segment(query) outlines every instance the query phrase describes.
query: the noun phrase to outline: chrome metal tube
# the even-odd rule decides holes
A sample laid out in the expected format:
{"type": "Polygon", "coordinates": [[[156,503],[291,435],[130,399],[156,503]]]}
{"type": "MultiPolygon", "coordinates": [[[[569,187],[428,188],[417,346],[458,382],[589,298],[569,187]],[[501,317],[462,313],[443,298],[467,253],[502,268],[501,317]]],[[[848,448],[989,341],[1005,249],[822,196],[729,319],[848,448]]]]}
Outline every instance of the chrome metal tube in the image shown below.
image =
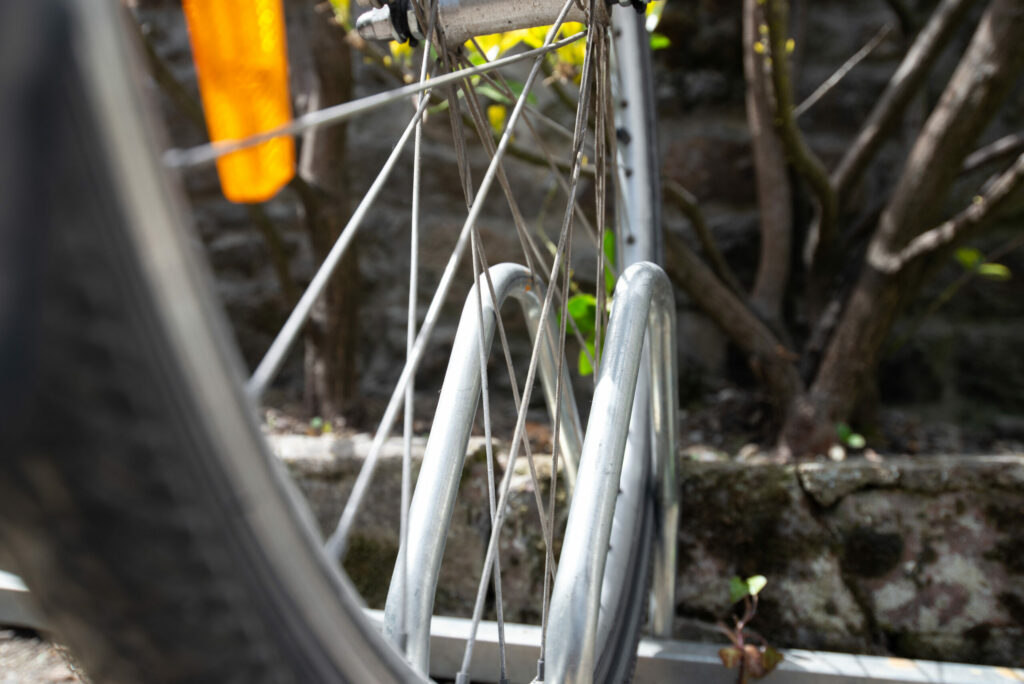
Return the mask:
{"type": "MultiPolygon", "coordinates": [[[[613,59],[617,64],[613,84],[616,125],[620,132],[617,145],[618,188],[625,201],[618,201],[619,241],[617,248],[624,267],[642,261],[663,264],[658,163],[657,127],[649,49],[644,17],[627,7],[616,7],[612,12],[613,59]]],[[[667,473],[656,485],[662,489],[657,499],[660,503],[655,515],[661,524],[658,537],[654,541],[653,577],[650,615],[652,635],[662,638],[671,638],[675,601],[676,540],[678,526],[678,504],[668,505],[678,497],[676,491],[675,460],[671,459],[664,467],[673,469],[670,474],[658,463],[654,463],[654,473],[667,473]]],[[[634,407],[633,424],[627,444],[627,455],[647,437],[639,433],[645,430],[649,420],[661,421],[657,411],[648,418],[648,398],[659,391],[648,390],[649,376],[646,363],[642,363],[634,407]]],[[[656,443],[654,458],[665,452],[656,443]]],[[[661,433],[657,427],[654,434],[655,441],[661,433]]],[[[655,374],[654,381],[658,382],[663,376],[655,374]]]]}
{"type": "MultiPolygon", "coordinates": [[[[440,22],[449,45],[459,45],[472,37],[552,24],[565,4],[565,0],[517,0],[513,2],[506,0],[439,0],[438,9],[440,22]]],[[[389,7],[377,5],[380,9],[370,10],[359,17],[356,26],[360,35],[367,40],[391,40],[397,38],[392,25],[389,7]]],[[[413,34],[419,39],[423,38],[423,28],[418,26],[414,13],[410,10],[408,14],[408,22],[413,34]]],[[[584,22],[584,12],[578,7],[574,6],[567,16],[566,21],[584,22]]]]}
{"type": "MultiPolygon", "coordinates": [[[[593,676],[605,562],[617,505],[631,413],[645,346],[650,358],[650,426],[660,508],[665,528],[674,528],[678,523],[678,496],[675,469],[676,372],[675,355],[675,306],[670,282],[661,268],[649,263],[638,263],[625,270],[616,286],[608,332],[586,436],[551,603],[546,668],[547,679],[554,682],[588,682],[593,676]]],[[[656,575],[657,581],[675,580],[656,575]]],[[[644,457],[633,452],[629,458],[644,457]]]]}
{"type": "MultiPolygon", "coordinates": [[[[439,13],[448,44],[460,44],[472,37],[551,24],[565,4],[565,0],[517,0],[513,3],[506,0],[439,0],[439,13]]],[[[577,7],[573,7],[565,20],[580,22],[584,20],[583,12],[577,7]]]]}
{"type": "MultiPolygon", "coordinates": [[[[491,346],[501,305],[510,296],[519,302],[526,317],[531,336],[535,336],[541,312],[544,291],[524,266],[502,263],[489,269],[498,305],[492,302],[484,279],[476,286],[484,288],[484,330],[480,330],[476,289],[470,292],[464,307],[410,508],[407,558],[410,586],[406,588],[406,655],[413,667],[425,674],[429,666],[429,631],[437,580],[455,500],[463,470],[467,445],[480,397],[481,377],[478,346],[482,335],[485,350],[491,346]]],[[[563,366],[560,442],[573,474],[580,455],[583,433],[567,371],[563,366]]],[[[541,347],[540,373],[549,412],[553,415],[557,367],[554,331],[559,329],[553,311],[547,323],[547,343],[541,347]]],[[[384,634],[395,641],[398,637],[403,575],[395,571],[386,601],[384,634]]]]}

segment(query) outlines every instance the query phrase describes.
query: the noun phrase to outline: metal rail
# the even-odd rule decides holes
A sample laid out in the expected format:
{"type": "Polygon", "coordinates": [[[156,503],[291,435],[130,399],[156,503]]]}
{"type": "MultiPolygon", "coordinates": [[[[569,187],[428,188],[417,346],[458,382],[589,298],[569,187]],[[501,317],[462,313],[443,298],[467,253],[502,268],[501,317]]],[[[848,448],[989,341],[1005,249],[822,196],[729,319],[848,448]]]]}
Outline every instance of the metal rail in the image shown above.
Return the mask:
{"type": "MultiPolygon", "coordinates": [[[[405,652],[412,665],[425,672],[429,661],[430,623],[439,570],[465,459],[467,445],[480,398],[481,374],[478,353],[481,333],[485,350],[490,350],[501,305],[510,297],[520,302],[532,340],[536,337],[540,319],[544,290],[526,267],[513,264],[500,264],[489,269],[498,303],[492,302],[485,280],[476,285],[483,288],[484,330],[480,330],[477,294],[475,288],[467,298],[454,343],[410,509],[407,560],[410,586],[403,592],[401,588],[405,579],[397,569],[393,575],[386,604],[384,633],[396,643],[402,640],[399,630],[403,594],[405,598],[405,652]]],[[[574,482],[581,450],[583,432],[567,371],[563,366],[561,414],[559,437],[569,482],[574,482]]],[[[558,328],[553,309],[546,327],[547,344],[543,345],[539,365],[544,393],[550,415],[554,415],[557,365],[554,332],[558,328]]]]}
{"type": "MultiPolygon", "coordinates": [[[[627,268],[619,279],[615,291],[606,342],[580,462],[581,466],[572,500],[550,610],[546,679],[557,682],[585,682],[591,680],[596,662],[602,589],[615,592],[614,582],[604,583],[605,565],[618,500],[631,416],[645,345],[650,363],[650,438],[659,513],[655,543],[654,604],[670,615],[675,603],[675,539],[677,535],[679,507],[675,451],[676,413],[675,308],[671,285],[662,268],[643,261],[627,268]]],[[[628,458],[643,458],[635,451],[628,458]]]]}
{"type": "MultiPolygon", "coordinates": [[[[1024,669],[922,660],[795,649],[782,649],[785,659],[766,681],[775,684],[1017,684],[1024,680],[1024,669]]],[[[724,668],[717,652],[723,644],[689,642],[644,638],[639,644],[632,684],[663,684],[667,682],[699,682],[703,684],[734,684],[737,671],[724,668]]],[[[431,675],[439,680],[449,679],[460,669],[464,645],[472,626],[468,619],[436,617],[431,630],[431,675]]],[[[507,649],[509,656],[509,680],[515,683],[532,681],[539,652],[540,626],[505,623],[507,649]]],[[[485,622],[480,625],[474,657],[469,673],[473,682],[494,682],[494,663],[497,658],[496,623],[485,622]]],[[[370,618],[378,623],[382,616],[379,611],[366,611],[370,618]]]]}

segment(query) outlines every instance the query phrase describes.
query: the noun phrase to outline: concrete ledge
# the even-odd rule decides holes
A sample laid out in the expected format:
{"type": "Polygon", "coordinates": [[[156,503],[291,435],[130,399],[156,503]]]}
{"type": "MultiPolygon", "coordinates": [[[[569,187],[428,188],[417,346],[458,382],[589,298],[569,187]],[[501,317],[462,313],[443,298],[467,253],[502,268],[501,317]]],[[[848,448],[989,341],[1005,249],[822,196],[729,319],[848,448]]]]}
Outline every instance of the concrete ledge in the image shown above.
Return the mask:
{"type": "MultiPolygon", "coordinates": [[[[753,627],[776,646],[1018,667],[1024,666],[1024,516],[1024,458],[1015,456],[891,458],[877,464],[856,458],[845,462],[786,465],[680,461],[682,498],[676,637],[694,642],[717,638],[706,629],[728,611],[728,578],[762,573],[769,579],[753,627]]],[[[439,613],[465,617],[469,614],[488,530],[481,442],[474,442],[464,476],[437,603],[439,613]]],[[[333,527],[363,458],[368,439],[287,437],[271,439],[311,501],[316,516],[324,528],[333,527]]],[[[376,608],[381,606],[397,546],[400,441],[396,440],[386,450],[365,517],[366,531],[354,544],[346,568],[376,608]]],[[[539,622],[541,541],[529,478],[518,476],[502,556],[505,565],[506,611],[513,622],[539,622]]]]}
{"type": "MultiPolygon", "coordinates": [[[[913,682],[926,682],[934,684],[998,684],[1024,681],[1024,670],[940,662],[790,649],[783,649],[784,660],[766,680],[780,684],[901,684],[913,682]]],[[[706,684],[735,684],[737,671],[725,669],[718,655],[719,646],[704,643],[642,639],[639,646],[633,684],[661,684],[678,681],[706,684]]],[[[471,620],[457,618],[434,617],[431,628],[431,677],[452,679],[461,667],[466,640],[470,632],[471,620]]],[[[535,675],[539,652],[540,628],[532,625],[506,624],[505,629],[509,675],[512,682],[529,682],[535,675]]],[[[494,682],[498,658],[497,623],[484,621],[480,624],[469,673],[473,682],[494,682]]],[[[383,617],[379,611],[367,611],[370,618],[379,624],[383,617]]]]}
{"type": "Polygon", "coordinates": [[[38,631],[44,629],[44,621],[22,580],[13,574],[0,570],[0,627],[30,629],[38,631]]]}

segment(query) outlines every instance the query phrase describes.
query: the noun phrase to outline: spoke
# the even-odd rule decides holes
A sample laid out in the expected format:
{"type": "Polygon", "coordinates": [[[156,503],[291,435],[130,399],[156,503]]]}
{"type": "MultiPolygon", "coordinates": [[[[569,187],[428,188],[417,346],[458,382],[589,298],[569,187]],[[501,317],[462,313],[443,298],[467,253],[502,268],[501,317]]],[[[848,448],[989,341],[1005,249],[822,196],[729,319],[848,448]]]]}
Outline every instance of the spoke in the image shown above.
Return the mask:
{"type": "Polygon", "coordinates": [[[596,207],[597,235],[600,243],[597,248],[595,283],[596,296],[594,346],[592,372],[596,389],[601,353],[601,342],[606,296],[606,273],[604,245],[605,238],[607,176],[607,99],[609,90],[608,57],[607,35],[602,31],[600,35],[595,37],[599,54],[596,68],[598,72],[595,87],[595,131],[596,207]]]}
{"type": "MultiPolygon", "coordinates": [[[[581,165],[587,134],[587,118],[589,112],[594,53],[598,46],[601,30],[591,32],[585,52],[575,130],[574,152],[576,165],[581,165]]],[[[565,260],[562,289],[565,294],[562,300],[559,337],[559,353],[557,359],[559,366],[558,379],[560,384],[561,376],[561,366],[564,362],[564,350],[566,327],[568,317],[568,296],[570,281],[572,238],[575,197],[579,174],[579,166],[575,166],[570,186],[569,203],[564,213],[562,231],[567,236],[564,240],[565,260]]],[[[542,623],[540,657],[538,663],[538,670],[542,672],[546,654],[547,634],[551,586],[546,572],[542,600],[542,623]]],[[[550,511],[553,519],[555,512],[555,496],[557,484],[556,472],[553,471],[550,494],[550,511]]],[[[553,445],[552,463],[557,463],[557,438],[553,445]]],[[[590,7],[592,20],[595,0],[591,1],[590,7]]],[[[556,410],[556,423],[561,417],[556,410]]]]}
{"type": "Polygon", "coordinates": [[[313,307],[323,291],[359,229],[367,213],[384,187],[404,148],[427,107],[428,100],[424,97],[413,118],[407,126],[381,171],[360,203],[287,320],[249,380],[245,390],[252,401],[257,402],[279,370],[284,359],[308,318],[313,307]]]}
{"type": "MultiPolygon", "coordinates": [[[[497,177],[502,187],[511,210],[529,270],[537,277],[537,272],[527,244],[536,251],[537,247],[532,241],[506,175],[503,164],[499,159],[497,170],[497,177]]],[[[545,547],[553,569],[553,535],[551,527],[546,518],[536,468],[531,456],[528,438],[523,435],[523,447],[526,455],[545,547]]],[[[491,159],[495,156],[494,142],[489,133],[490,127],[485,121],[470,79],[459,82],[465,93],[466,104],[470,112],[470,119],[491,159]]],[[[496,320],[513,390],[514,401],[518,402],[519,395],[514,369],[511,363],[511,354],[501,317],[497,315],[496,320]]],[[[487,278],[493,301],[494,289],[490,279],[489,267],[479,237],[474,228],[475,246],[473,250],[474,266],[478,258],[487,278]]],[[[460,117],[452,107],[453,134],[460,143],[456,149],[466,150],[462,127],[455,127],[460,117]]],[[[471,188],[466,180],[469,176],[468,164],[462,153],[456,155],[460,162],[460,173],[464,181],[468,204],[471,188]]],[[[489,407],[485,412],[485,422],[489,422],[489,407]]],[[[525,93],[518,101],[525,102],[527,98],[525,93]]],[[[481,375],[486,376],[486,368],[482,366],[481,375]]]]}
{"type": "MultiPolygon", "coordinates": [[[[531,118],[524,113],[523,120],[529,128],[534,139],[541,151],[563,192],[568,196],[568,185],[552,153],[533,125],[531,118]]],[[[580,221],[608,270],[615,273],[614,265],[604,253],[602,240],[598,239],[594,228],[587,218],[582,207],[575,206],[576,220],[580,221]]],[[[525,220],[523,226],[525,237],[520,234],[520,242],[529,245],[529,252],[525,248],[527,263],[531,265],[530,252],[546,268],[547,262],[532,235],[525,230],[525,220]]],[[[569,319],[574,335],[592,366],[596,368],[596,358],[590,351],[575,319],[569,319]]],[[[515,95],[499,72],[496,80],[489,74],[485,77],[507,97],[515,98],[515,95]]],[[[515,216],[522,216],[510,190],[505,191],[518,230],[519,223],[515,216]]],[[[485,124],[481,124],[474,118],[474,126],[479,130],[488,128],[485,124]]],[[[556,284],[551,285],[556,288],[556,298],[561,296],[556,284]]],[[[488,136],[481,136],[486,148],[488,136]]],[[[486,58],[477,45],[478,51],[486,58]]],[[[530,265],[531,272],[536,270],[530,265]]],[[[527,112],[531,111],[528,107],[527,112]]]]}
{"type": "Polygon", "coordinates": [[[475,75],[540,56],[576,41],[586,35],[585,30],[562,40],[465,70],[446,74],[424,83],[414,83],[392,90],[320,110],[302,116],[285,125],[267,132],[241,139],[220,141],[182,150],[176,149],[166,150],[163,160],[166,166],[174,168],[184,168],[213,162],[218,157],[240,150],[248,148],[278,137],[297,134],[323,125],[339,123],[430,89],[445,86],[475,75]]]}
{"type": "MultiPolygon", "coordinates": [[[[478,336],[478,353],[480,368],[482,407],[485,436],[485,444],[489,517],[492,527],[495,521],[495,481],[490,404],[489,380],[487,369],[487,351],[484,346],[484,334],[483,299],[480,285],[481,265],[480,254],[482,250],[477,228],[475,226],[471,234],[471,247],[474,277],[476,283],[478,327],[481,332],[478,336]]],[[[504,628],[503,603],[501,584],[500,552],[496,557],[493,571],[499,648],[499,681],[503,682],[507,681],[507,673],[504,628]]],[[[500,311],[498,303],[494,300],[495,317],[500,319],[500,311]]]]}
{"type": "MultiPolygon", "coordinates": [[[[524,390],[518,409],[517,420],[499,501],[496,520],[490,536],[482,576],[483,580],[478,587],[470,635],[467,642],[460,676],[468,670],[478,627],[481,619],[487,584],[486,578],[492,570],[495,559],[500,531],[506,512],[506,506],[516,459],[519,452],[519,445],[524,432],[526,411],[533,389],[541,346],[544,342],[555,288],[549,287],[544,298],[536,338],[534,342],[524,390]]],[[[582,143],[574,147],[573,171],[571,177],[569,203],[566,209],[559,245],[554,258],[548,282],[554,283],[561,268],[573,212],[573,207],[580,174],[583,152],[582,143]]],[[[586,117],[580,113],[587,107],[584,103],[587,88],[583,89],[580,109],[577,113],[577,142],[584,138],[585,125],[580,121],[586,117]]],[[[553,31],[557,30],[561,20],[576,0],[568,0],[553,31]]],[[[587,83],[587,61],[585,60],[584,83],[587,83]]],[[[588,54],[592,51],[588,40],[588,54]]]]}
{"type": "MultiPolygon", "coordinates": [[[[542,533],[548,557],[553,561],[553,534],[551,522],[546,517],[535,464],[531,456],[528,438],[524,434],[523,439],[532,486],[535,496],[535,501],[542,529],[542,533]]],[[[503,165],[498,166],[498,179],[503,189],[513,215],[522,248],[530,271],[538,278],[535,265],[530,257],[529,243],[530,239],[525,223],[505,174],[503,165]]],[[[493,141],[488,133],[489,127],[484,121],[475,92],[470,85],[466,92],[466,98],[475,126],[486,149],[490,152],[493,148],[493,141]]],[[[503,351],[507,359],[511,358],[506,336],[501,335],[503,351]]],[[[514,369],[510,369],[510,380],[514,389],[513,394],[517,395],[514,369]]],[[[478,257],[486,263],[481,245],[478,257]]]]}
{"type": "MultiPolygon", "coordinates": [[[[398,618],[399,645],[404,650],[407,633],[408,613],[406,594],[409,584],[407,554],[408,523],[412,484],[412,442],[414,422],[414,405],[415,377],[411,377],[406,389],[403,440],[399,543],[400,589],[400,610],[398,618]]],[[[423,117],[420,113],[416,122],[414,145],[413,180],[410,236],[409,296],[407,318],[407,359],[411,356],[415,340],[417,315],[418,287],[418,258],[422,164],[423,117]]],[[[427,81],[432,31],[428,30],[423,51],[419,80],[421,84],[427,81]]],[[[437,0],[432,0],[429,26],[431,30],[435,24],[437,15],[437,0]]],[[[429,91],[419,93],[418,111],[429,98],[429,91]]]]}
{"type": "MultiPolygon", "coordinates": [[[[533,106],[528,104],[525,111],[528,115],[524,119],[535,119],[546,125],[549,129],[557,133],[569,141],[573,142],[573,132],[562,124],[533,106]]],[[[516,97],[509,87],[500,72],[484,72],[481,77],[495,87],[502,91],[504,95],[512,100],[516,97]]],[[[478,43],[475,37],[470,40],[481,59],[485,62],[490,61],[485,52],[478,43]]],[[[464,64],[473,65],[468,59],[464,58],[464,64]]]]}
{"type": "MultiPolygon", "coordinates": [[[[524,219],[509,182],[503,164],[498,167],[498,179],[513,217],[513,220],[528,269],[536,277],[538,272],[531,256],[531,251],[529,243],[531,239],[524,219]]],[[[490,132],[490,127],[484,115],[475,90],[468,80],[461,83],[466,95],[466,101],[473,124],[486,151],[492,158],[494,153],[494,142],[490,132]]]]}
{"type": "MultiPolygon", "coordinates": [[[[384,442],[390,433],[399,408],[403,403],[405,387],[421,361],[428,340],[440,314],[441,307],[451,287],[458,266],[465,251],[470,231],[478,218],[497,172],[497,168],[508,147],[515,124],[519,120],[525,101],[525,96],[516,106],[510,115],[508,125],[484,177],[452,254],[448,262],[414,346],[412,355],[407,361],[378,429],[369,453],[361,469],[337,526],[327,542],[326,549],[329,555],[339,559],[344,556],[350,531],[356,515],[367,492],[384,442]]],[[[537,78],[544,52],[535,61],[524,87],[524,92],[529,92],[537,78]]],[[[556,30],[561,24],[574,0],[568,0],[545,44],[550,47],[556,30]]],[[[493,555],[487,567],[488,574],[493,566],[493,555]]],[[[523,434],[520,428],[517,439],[523,434]]],[[[441,77],[430,82],[440,81],[441,77]]]]}
{"type": "MultiPolygon", "coordinates": [[[[540,492],[539,480],[533,460],[528,437],[524,434],[521,441],[531,478],[535,501],[542,529],[542,535],[545,542],[546,555],[550,564],[550,574],[554,576],[555,568],[553,554],[553,530],[552,523],[547,519],[540,492]]],[[[499,336],[513,395],[513,400],[518,407],[520,400],[520,395],[511,353],[501,316],[496,316],[496,320],[499,336]]],[[[484,276],[494,308],[498,309],[497,298],[491,277],[489,267],[482,246],[477,242],[478,256],[482,265],[484,276]]],[[[556,402],[559,395],[556,391],[556,402]]]]}
{"type": "MultiPolygon", "coordinates": [[[[523,120],[531,132],[533,138],[556,180],[565,193],[568,194],[568,185],[554,155],[543,138],[539,133],[533,123],[534,116],[540,117],[540,121],[547,121],[557,126],[572,138],[573,134],[556,122],[528,107],[524,115],[523,120]]],[[[575,206],[576,218],[584,227],[588,236],[602,256],[607,268],[614,273],[615,269],[612,263],[603,253],[601,240],[581,207],[575,206]]],[[[514,93],[500,72],[486,73],[483,77],[504,95],[510,98],[516,98],[514,93]]],[[[538,258],[544,261],[531,235],[529,239],[530,244],[538,258]]],[[[478,52],[483,52],[477,47],[478,52]]],[[[605,154],[605,166],[607,158],[605,154]]]]}

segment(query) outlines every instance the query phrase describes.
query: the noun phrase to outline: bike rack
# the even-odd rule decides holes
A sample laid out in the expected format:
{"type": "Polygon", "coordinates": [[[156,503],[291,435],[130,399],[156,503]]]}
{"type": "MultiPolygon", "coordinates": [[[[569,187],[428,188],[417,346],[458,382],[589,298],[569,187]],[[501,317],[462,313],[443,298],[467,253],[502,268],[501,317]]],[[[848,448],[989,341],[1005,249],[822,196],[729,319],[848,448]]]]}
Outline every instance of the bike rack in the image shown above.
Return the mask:
{"type": "Polygon", "coordinates": [[[650,493],[647,485],[619,488],[625,460],[643,458],[645,454],[627,451],[634,396],[643,371],[641,361],[645,355],[649,359],[650,383],[649,427],[633,425],[633,429],[649,429],[656,504],[652,598],[652,622],[657,636],[670,636],[675,603],[676,542],[679,511],[675,446],[677,389],[675,351],[675,307],[671,284],[661,268],[645,261],[627,267],[617,282],[586,435],[550,607],[549,630],[544,676],[558,682],[590,681],[597,659],[596,642],[613,627],[599,617],[609,546],[614,551],[612,516],[632,489],[641,496],[629,505],[644,506],[650,493]]]}
{"type": "MultiPolygon", "coordinates": [[[[1018,684],[1024,680],[1024,669],[981,665],[796,649],[780,649],[785,659],[765,681],[774,684],[1018,684]]],[[[662,684],[666,682],[699,682],[703,684],[735,684],[738,672],[724,668],[717,652],[725,643],[706,643],[643,638],[638,646],[636,667],[631,680],[634,684],[662,684]]],[[[463,618],[435,617],[431,631],[431,676],[439,680],[451,679],[460,670],[466,641],[471,631],[471,621],[463,618]]],[[[539,655],[540,626],[505,623],[504,628],[509,680],[513,682],[528,682],[533,679],[539,655]]],[[[498,659],[497,623],[484,621],[479,626],[472,660],[468,672],[472,682],[496,682],[495,665],[498,659]]],[[[368,610],[367,614],[375,623],[381,620],[381,612],[368,610]]]]}
{"type": "MultiPolygon", "coordinates": [[[[411,664],[425,673],[429,665],[430,623],[439,571],[466,454],[466,449],[481,393],[481,373],[479,351],[481,333],[477,288],[481,288],[483,307],[483,345],[486,354],[490,349],[501,305],[510,297],[520,302],[531,338],[536,340],[544,294],[543,287],[524,266],[500,263],[489,270],[497,303],[491,300],[490,291],[483,277],[467,298],[459,324],[409,513],[407,568],[411,586],[403,593],[401,568],[396,565],[386,603],[384,632],[396,645],[403,640],[400,627],[401,597],[404,593],[406,605],[405,652],[411,664]]],[[[559,440],[568,482],[571,489],[576,478],[583,433],[567,369],[563,366],[559,440]]],[[[549,413],[553,417],[555,404],[557,316],[552,309],[546,327],[546,342],[541,347],[539,370],[549,413]]]]}

